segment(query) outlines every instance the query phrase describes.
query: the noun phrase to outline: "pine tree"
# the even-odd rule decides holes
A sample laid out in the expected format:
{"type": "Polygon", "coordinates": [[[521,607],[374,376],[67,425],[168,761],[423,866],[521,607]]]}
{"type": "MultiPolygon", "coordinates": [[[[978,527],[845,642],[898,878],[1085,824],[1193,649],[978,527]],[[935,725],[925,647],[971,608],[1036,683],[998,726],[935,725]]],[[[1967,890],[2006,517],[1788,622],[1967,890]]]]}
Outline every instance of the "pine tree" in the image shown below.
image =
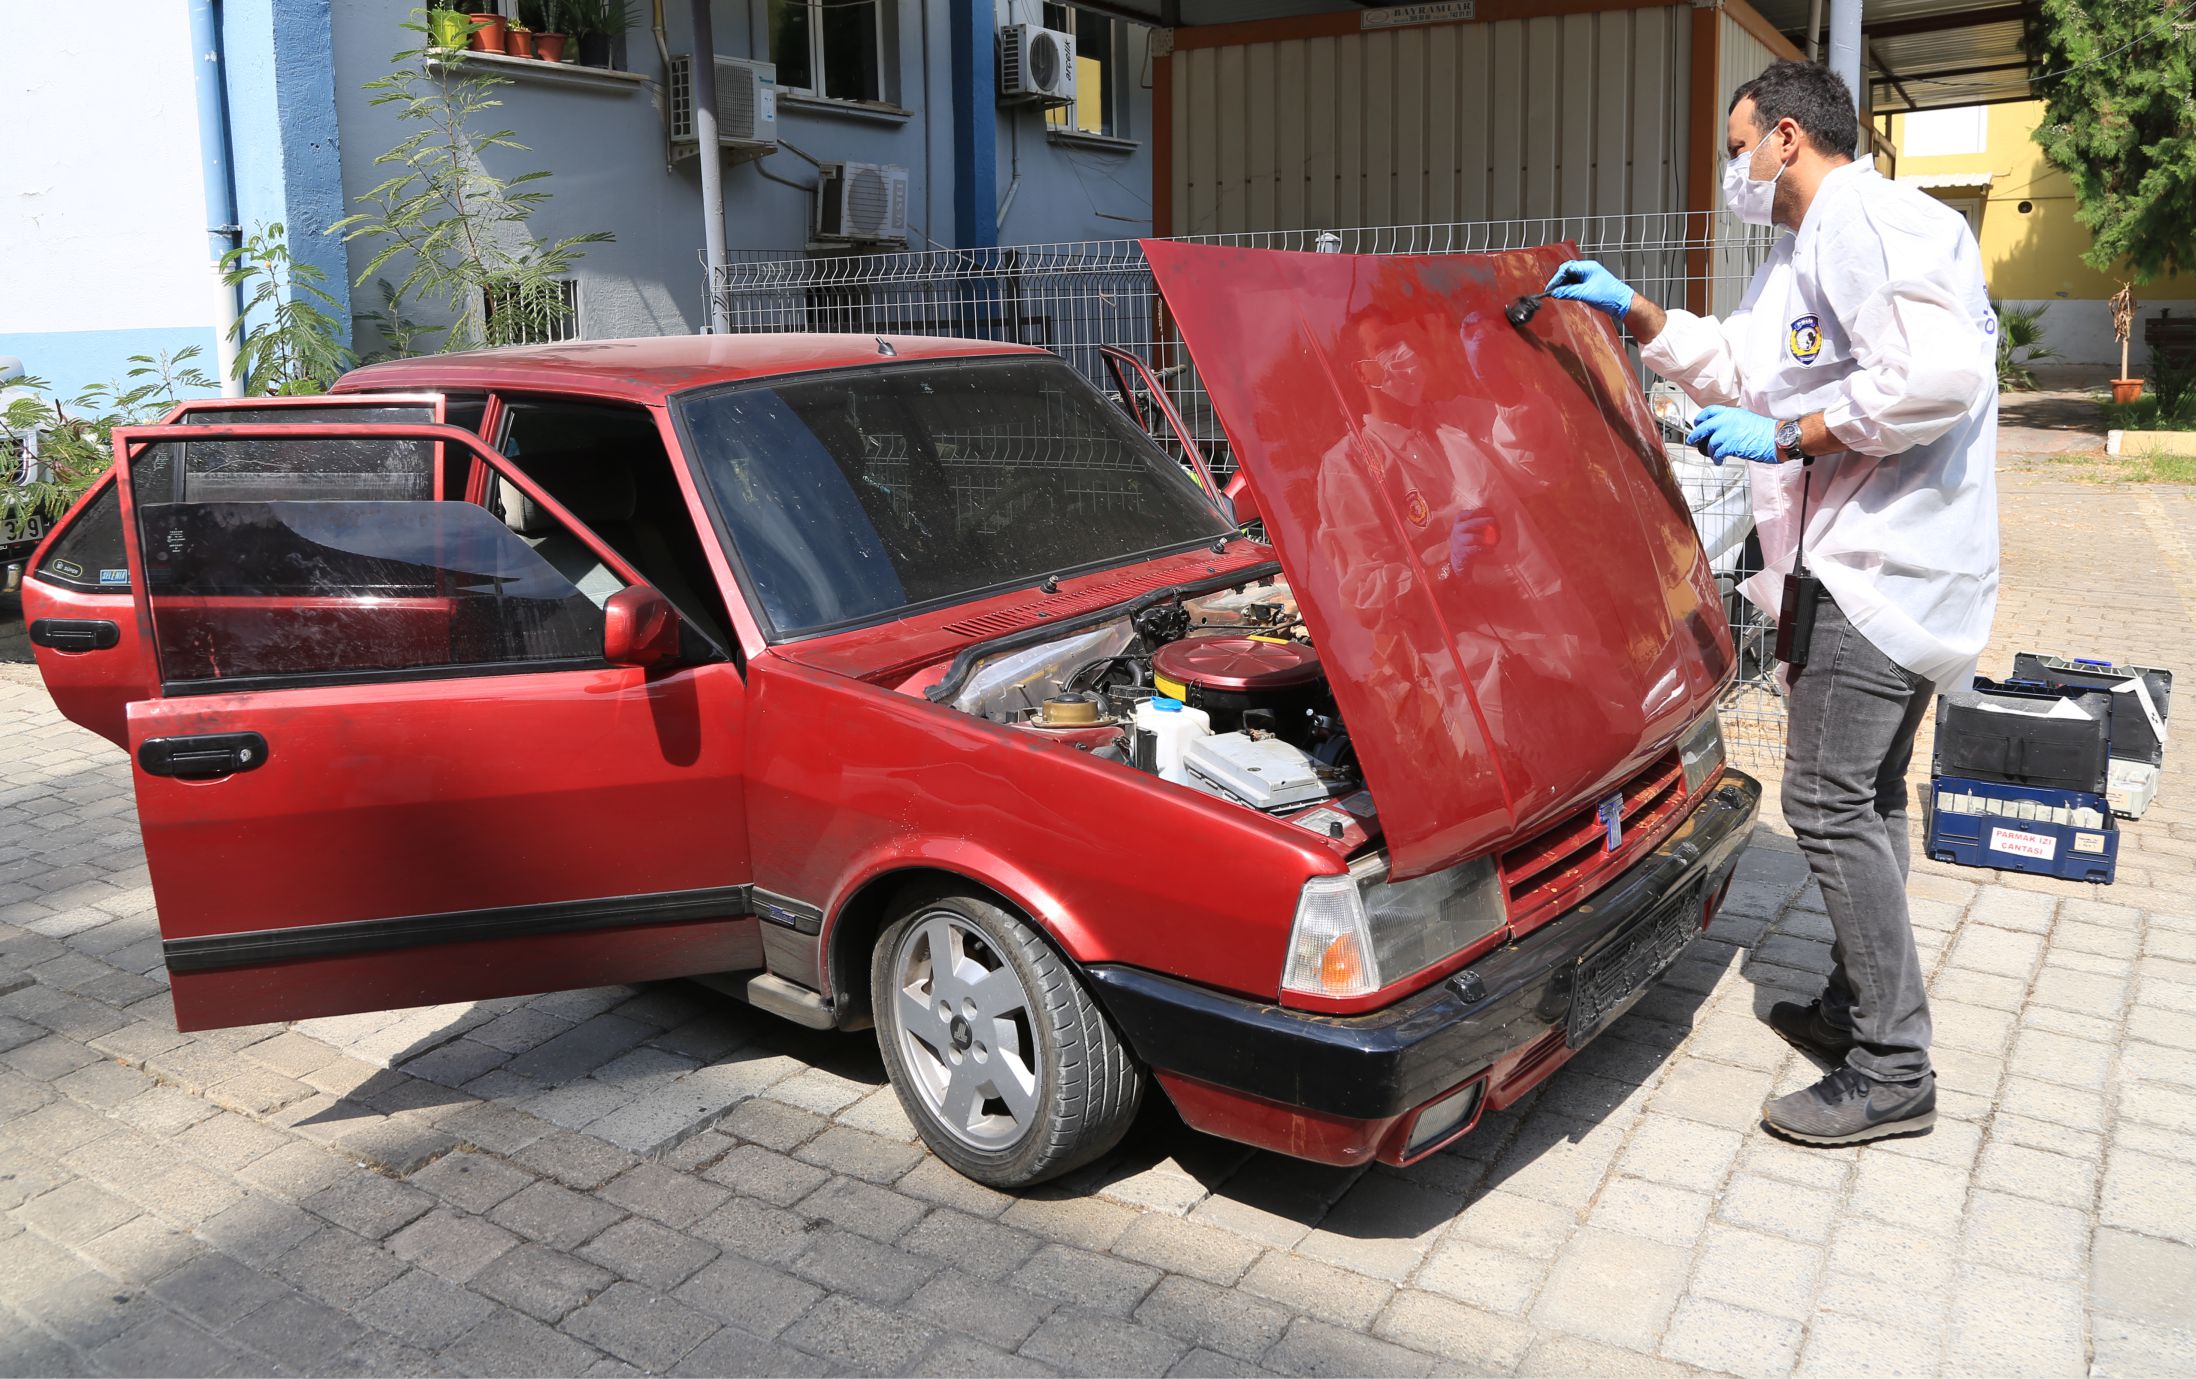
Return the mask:
{"type": "Polygon", "coordinates": [[[2127,271],[2139,282],[2196,268],[2196,0],[2044,0],[2031,32],[2030,51],[2035,67],[2035,90],[2047,107],[2034,136],[2050,161],[2068,175],[2076,191],[2078,219],[2093,233],[2085,261],[2102,272],[2127,271]]]}

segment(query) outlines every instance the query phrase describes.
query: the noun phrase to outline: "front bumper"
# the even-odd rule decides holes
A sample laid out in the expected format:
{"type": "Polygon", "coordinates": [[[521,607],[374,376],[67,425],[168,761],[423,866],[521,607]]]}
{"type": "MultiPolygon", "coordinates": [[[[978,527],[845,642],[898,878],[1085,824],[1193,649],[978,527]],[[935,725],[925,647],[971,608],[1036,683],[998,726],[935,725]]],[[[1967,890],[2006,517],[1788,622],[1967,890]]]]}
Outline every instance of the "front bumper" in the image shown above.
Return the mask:
{"type": "Polygon", "coordinates": [[[1595,1011],[1589,1028],[1572,1028],[1573,987],[1583,961],[1627,943],[1686,897],[1698,897],[1703,923],[1721,895],[1759,811],[1760,785],[1744,773],[1730,770],[1669,838],[1583,904],[1423,991],[1364,1016],[1327,1016],[1229,995],[1140,969],[1101,964],[1088,972],[1106,1009],[1140,1058],[1157,1072],[1185,1119],[1200,1129],[1308,1158],[1337,1163],[1398,1162],[1430,1151],[1467,1130],[1480,1109],[1505,1105],[1542,1079],[1649,989],[1652,982],[1595,1011]],[[1413,1142],[1412,1124],[1421,1110],[1474,1081],[1483,1084],[1468,1118],[1434,1141],[1413,1142]]]}

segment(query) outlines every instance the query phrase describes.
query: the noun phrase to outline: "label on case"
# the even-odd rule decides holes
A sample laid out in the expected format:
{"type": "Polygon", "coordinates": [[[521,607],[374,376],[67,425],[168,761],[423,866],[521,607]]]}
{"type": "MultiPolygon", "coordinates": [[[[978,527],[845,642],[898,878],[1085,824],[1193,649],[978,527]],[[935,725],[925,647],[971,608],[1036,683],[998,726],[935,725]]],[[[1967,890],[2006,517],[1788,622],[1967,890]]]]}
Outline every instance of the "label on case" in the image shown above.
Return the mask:
{"type": "Polygon", "coordinates": [[[2105,836],[2100,833],[2077,833],[2073,840],[2073,848],[2075,852],[2101,855],[2105,850],[2105,836]]]}
{"type": "Polygon", "coordinates": [[[2002,828],[1992,828],[1989,833],[1988,847],[1992,850],[2039,860],[2051,860],[2056,857],[2057,840],[2052,836],[2002,828]]]}

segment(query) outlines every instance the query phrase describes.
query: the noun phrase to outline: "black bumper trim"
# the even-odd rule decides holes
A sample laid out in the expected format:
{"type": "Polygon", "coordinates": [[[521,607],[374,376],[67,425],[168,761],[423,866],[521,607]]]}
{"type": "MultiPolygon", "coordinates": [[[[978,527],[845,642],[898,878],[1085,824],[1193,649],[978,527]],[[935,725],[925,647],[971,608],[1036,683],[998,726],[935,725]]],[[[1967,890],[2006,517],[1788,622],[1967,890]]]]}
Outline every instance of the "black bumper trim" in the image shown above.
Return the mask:
{"type": "Polygon", "coordinates": [[[1100,964],[1088,970],[1103,1004],[1140,1059],[1155,1068],[1314,1113],[1357,1119],[1378,1119],[1403,1114],[1567,1021],[1577,960],[1606,944],[1621,942],[1669,897],[1714,884],[1734,866],[1759,811],[1760,785],[1745,774],[1729,770],[1720,784],[1664,842],[1587,901],[1449,978],[1381,1010],[1358,1016],[1328,1016],[1242,998],[1136,968],[1100,964]]]}

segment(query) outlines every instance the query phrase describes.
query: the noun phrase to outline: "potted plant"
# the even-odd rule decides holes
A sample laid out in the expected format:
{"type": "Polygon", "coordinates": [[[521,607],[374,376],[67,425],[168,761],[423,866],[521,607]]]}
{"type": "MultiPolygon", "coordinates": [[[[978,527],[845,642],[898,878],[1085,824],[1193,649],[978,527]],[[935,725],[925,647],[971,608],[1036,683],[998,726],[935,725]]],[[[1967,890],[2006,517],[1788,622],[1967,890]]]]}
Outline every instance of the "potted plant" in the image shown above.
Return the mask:
{"type": "Polygon", "coordinates": [[[2136,401],[2142,393],[2143,380],[2129,375],[2129,346],[2136,306],[2131,283],[2123,282],[2118,292],[2110,299],[2115,333],[2120,345],[2121,364],[2120,375],[2111,381],[2113,402],[2122,404],[2136,401]]]}
{"type": "Polygon", "coordinates": [[[577,38],[579,63],[605,69],[613,66],[614,42],[628,31],[631,25],[631,14],[628,0],[566,0],[563,10],[566,32],[577,38]]]}
{"type": "Polygon", "coordinates": [[[475,8],[467,12],[466,17],[471,24],[470,45],[474,50],[499,54],[507,52],[507,31],[505,18],[498,12],[489,8],[475,8]]]}
{"type": "Polygon", "coordinates": [[[565,58],[568,30],[564,15],[565,5],[559,0],[538,0],[530,17],[534,26],[534,46],[539,59],[548,62],[562,62],[565,58]]]}
{"type": "Polygon", "coordinates": [[[507,52],[512,56],[531,59],[537,57],[533,30],[521,20],[513,19],[507,23],[507,52]]]}
{"type": "Polygon", "coordinates": [[[458,7],[455,0],[430,0],[426,15],[431,47],[444,50],[462,49],[467,46],[473,23],[458,7]]]}

